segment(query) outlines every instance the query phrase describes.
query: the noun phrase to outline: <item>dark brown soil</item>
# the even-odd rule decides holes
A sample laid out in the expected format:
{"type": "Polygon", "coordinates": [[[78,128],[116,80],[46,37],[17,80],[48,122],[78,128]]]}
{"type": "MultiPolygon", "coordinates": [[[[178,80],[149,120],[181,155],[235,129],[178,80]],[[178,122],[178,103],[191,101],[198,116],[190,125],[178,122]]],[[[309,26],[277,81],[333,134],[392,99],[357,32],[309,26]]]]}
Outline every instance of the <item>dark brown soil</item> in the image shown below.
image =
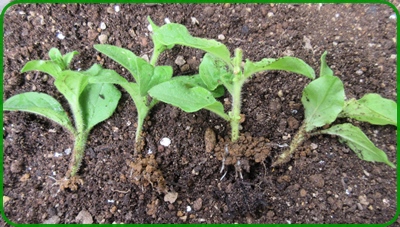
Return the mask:
{"type": "MultiPolygon", "coordinates": [[[[54,183],[66,173],[70,157],[63,152],[72,146],[73,142],[64,129],[46,119],[32,114],[11,112],[4,113],[3,140],[3,198],[9,198],[4,207],[4,213],[10,221],[18,223],[296,223],[385,223],[394,218],[396,211],[396,170],[382,164],[360,161],[351,150],[329,136],[314,137],[304,143],[290,162],[278,168],[271,168],[271,162],[285,149],[271,144],[289,144],[304,116],[300,99],[302,90],[310,80],[298,75],[282,72],[270,72],[256,75],[245,85],[243,93],[243,112],[246,118],[242,125],[243,140],[252,143],[253,153],[247,159],[245,152],[238,155],[247,162],[238,169],[231,165],[225,166],[221,174],[223,156],[217,151],[225,148],[215,144],[215,151],[206,152],[205,137],[206,128],[211,128],[219,139],[229,136],[229,124],[205,110],[188,114],[168,105],[158,104],[151,112],[145,127],[144,157],[148,162],[139,166],[134,164],[133,156],[136,110],[128,94],[124,90],[118,109],[112,117],[94,128],[89,139],[80,175],[85,183],[75,191],[61,191],[54,183]],[[170,192],[167,196],[145,181],[132,182],[132,174],[141,172],[150,164],[151,172],[160,171],[170,192]],[[170,147],[160,146],[160,140],[165,137],[172,140],[170,147]]],[[[172,22],[184,24],[194,36],[217,39],[220,34],[226,37],[222,41],[231,51],[240,46],[246,58],[256,61],[265,57],[274,58],[291,55],[301,58],[319,72],[319,60],[322,53],[328,51],[327,62],[345,84],[347,98],[360,98],[367,93],[373,92],[397,101],[396,82],[396,20],[394,11],[388,5],[334,4],[303,4],[297,5],[275,4],[222,4],[218,5],[188,4],[169,5],[157,4],[120,4],[118,13],[114,5],[54,4],[13,5],[4,15],[3,100],[22,92],[32,91],[45,92],[57,98],[67,109],[66,102],[53,86],[53,80],[42,73],[19,73],[28,60],[48,58],[47,53],[51,47],[57,47],[64,53],[75,50],[81,53],[73,62],[73,69],[86,69],[95,63],[101,63],[131,80],[131,76],[117,64],[95,51],[92,44],[99,43],[98,35],[107,35],[107,43],[127,48],[139,55],[151,55],[152,46],[146,19],[148,15],[160,26],[166,17],[172,22]],[[58,33],[64,34],[64,39],[57,38],[58,33]],[[100,29],[101,22],[105,22],[106,28],[100,29]]],[[[173,65],[175,75],[196,73],[203,52],[181,47],[177,47],[161,56],[160,64],[173,65]],[[178,67],[174,62],[179,54],[187,61],[186,66],[178,67]]],[[[355,122],[377,146],[385,151],[392,162],[396,163],[396,126],[377,126],[355,122]]],[[[227,103],[230,97],[226,95],[221,100],[227,103]]]]}

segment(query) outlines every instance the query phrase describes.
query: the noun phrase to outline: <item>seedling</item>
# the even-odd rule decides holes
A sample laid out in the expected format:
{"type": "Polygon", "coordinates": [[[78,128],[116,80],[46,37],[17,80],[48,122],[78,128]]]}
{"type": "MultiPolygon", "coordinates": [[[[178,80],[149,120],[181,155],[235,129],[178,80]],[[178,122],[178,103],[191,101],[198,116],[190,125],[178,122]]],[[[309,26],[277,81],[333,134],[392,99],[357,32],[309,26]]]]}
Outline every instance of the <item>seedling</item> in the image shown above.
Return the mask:
{"type": "Polygon", "coordinates": [[[364,95],[360,100],[352,99],[346,101],[343,83],[339,78],[333,75],[333,71],[327,66],[325,58],[327,53],[325,52],[321,57],[321,64],[320,77],[305,87],[301,100],[305,109],[305,119],[296,135],[294,137],[289,148],[279,156],[272,166],[280,165],[289,161],[291,156],[303,142],[312,136],[323,134],[327,134],[337,136],[340,142],[345,144],[353,150],[359,158],[366,161],[379,162],[383,162],[391,167],[395,168],[394,164],[388,160],[387,155],[381,150],[375,146],[361,130],[361,129],[349,123],[337,124],[321,130],[321,126],[328,126],[338,118],[349,118],[377,125],[393,125],[397,127],[397,105],[394,101],[384,98],[377,94],[372,93],[364,95]]]}
{"type": "Polygon", "coordinates": [[[11,97],[3,103],[3,111],[23,111],[37,114],[48,118],[64,127],[74,137],[74,146],[68,171],[63,179],[58,181],[62,189],[66,188],[77,189],[77,184],[82,184],[83,182],[77,174],[84,156],[85,147],[90,131],[94,126],[110,117],[115,110],[121,95],[120,91],[113,85],[99,83],[93,84],[89,83],[92,78],[101,77],[113,72],[110,70],[102,69],[100,65],[93,65],[90,69],[80,72],[70,70],[69,66],[73,57],[78,53],[75,51],[62,55],[58,49],[52,48],[49,52],[50,60],[34,60],[27,63],[21,71],[22,73],[35,70],[49,74],[55,79],[54,84],[58,90],[65,98],[69,103],[75,124],[73,125],[67,113],[56,99],[45,93],[33,92],[22,93],[11,97]]]}
{"type": "Polygon", "coordinates": [[[253,62],[247,59],[245,63],[242,62],[243,58],[243,54],[241,49],[236,49],[232,59],[228,48],[223,44],[214,40],[194,37],[190,35],[185,26],[179,24],[171,23],[158,27],[148,18],[153,31],[152,38],[153,37],[155,57],[160,52],[172,48],[176,45],[186,46],[202,50],[206,52],[199,67],[199,74],[191,76],[181,76],[175,77],[171,80],[159,84],[150,89],[149,93],[153,98],[180,108],[186,112],[195,112],[201,109],[206,109],[218,115],[230,123],[231,127],[231,142],[238,141],[240,124],[245,119],[241,113],[241,107],[242,103],[241,96],[243,84],[250,79],[252,75],[258,72],[270,70],[283,70],[296,73],[301,74],[309,78],[314,79],[315,75],[312,68],[300,59],[292,57],[283,57],[278,59],[266,58],[258,62],[253,62]],[[223,86],[232,95],[232,104],[231,111],[225,113],[223,104],[215,99],[224,93],[223,86]]]}
{"type": "Polygon", "coordinates": [[[136,82],[129,82],[123,77],[114,71],[111,73],[98,77],[93,77],[90,82],[97,83],[110,83],[117,84],[124,88],[130,95],[133,100],[136,107],[138,116],[136,133],[135,138],[135,153],[141,150],[143,143],[141,135],[142,134],[143,124],[145,119],[152,107],[159,102],[157,99],[151,99],[148,94],[149,89],[160,83],[167,81],[172,77],[173,71],[171,66],[155,66],[157,59],[154,54],[150,64],[145,60],[137,56],[132,52],[126,49],[115,46],[98,44],[99,45],[94,45],[95,49],[109,57],[127,69],[134,78],[136,82]]]}

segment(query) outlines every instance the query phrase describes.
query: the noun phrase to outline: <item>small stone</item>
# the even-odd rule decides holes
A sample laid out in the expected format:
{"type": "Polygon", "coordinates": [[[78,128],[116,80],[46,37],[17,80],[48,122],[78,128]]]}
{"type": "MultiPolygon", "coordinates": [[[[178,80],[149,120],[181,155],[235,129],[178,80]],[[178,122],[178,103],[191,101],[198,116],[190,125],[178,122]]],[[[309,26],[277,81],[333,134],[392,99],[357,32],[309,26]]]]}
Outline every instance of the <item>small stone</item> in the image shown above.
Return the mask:
{"type": "Polygon", "coordinates": [[[43,224],[59,224],[60,220],[60,219],[61,218],[56,215],[53,216],[43,222],[43,224]]]}
{"type": "Polygon", "coordinates": [[[195,17],[191,17],[191,22],[193,25],[197,24],[198,26],[199,22],[195,17]]]}
{"type": "Polygon", "coordinates": [[[189,64],[185,64],[181,67],[180,68],[181,72],[184,72],[182,73],[189,71],[190,69],[190,68],[189,64]]]}
{"type": "Polygon", "coordinates": [[[108,36],[104,34],[100,34],[102,35],[99,35],[98,39],[101,44],[103,44],[107,42],[108,38],[108,36]]]}
{"type": "Polygon", "coordinates": [[[30,174],[26,173],[27,174],[22,175],[20,179],[19,180],[20,182],[24,182],[28,180],[30,178],[30,174]]]}
{"type": "Polygon", "coordinates": [[[205,17],[209,18],[210,17],[214,14],[215,10],[214,7],[213,7],[208,6],[204,8],[203,12],[205,17]]]}
{"type": "Polygon", "coordinates": [[[318,147],[318,145],[314,143],[310,143],[312,144],[310,145],[312,150],[316,150],[318,147]]]}
{"type": "Polygon", "coordinates": [[[7,202],[11,200],[11,198],[7,196],[3,196],[3,208],[4,206],[7,202]]]}
{"type": "Polygon", "coordinates": [[[301,189],[300,191],[300,195],[301,197],[305,197],[307,195],[307,191],[305,189],[301,189]]]}
{"type": "Polygon", "coordinates": [[[171,204],[175,202],[178,196],[178,193],[174,192],[167,192],[169,193],[165,194],[164,199],[165,202],[170,202],[171,204]]]}
{"type": "Polygon", "coordinates": [[[219,40],[225,40],[225,36],[223,34],[219,34],[218,37],[219,40]]]}
{"type": "Polygon", "coordinates": [[[273,12],[269,12],[268,11],[267,16],[270,17],[274,16],[274,13],[273,12]]]}
{"type": "Polygon", "coordinates": [[[193,208],[195,211],[199,211],[202,207],[202,198],[199,198],[195,200],[193,204],[193,208]]]}
{"type": "Polygon", "coordinates": [[[205,137],[204,135],[205,140],[205,144],[206,152],[209,153],[213,151],[215,147],[216,143],[216,137],[215,133],[211,128],[207,128],[205,132],[205,137]]]}
{"type": "Polygon", "coordinates": [[[175,65],[176,64],[179,66],[181,66],[185,64],[186,62],[183,57],[184,56],[178,55],[175,61],[175,65]]]}
{"type": "Polygon", "coordinates": [[[312,184],[319,188],[323,188],[324,186],[324,180],[321,174],[316,174],[311,176],[310,175],[309,179],[312,184]]]}
{"type": "Polygon", "coordinates": [[[91,224],[93,223],[93,219],[91,215],[88,211],[84,210],[82,210],[82,212],[81,210],[77,216],[76,216],[75,220],[77,223],[86,224],[91,224]]]}
{"type": "Polygon", "coordinates": [[[357,70],[356,73],[358,75],[362,75],[363,73],[363,71],[361,70],[357,70]]]}
{"type": "Polygon", "coordinates": [[[106,24],[103,22],[100,23],[100,28],[101,30],[105,30],[106,28],[106,24]]]}
{"type": "Polygon", "coordinates": [[[23,169],[23,162],[20,160],[16,160],[12,162],[10,168],[11,172],[14,173],[18,173],[22,171],[23,169]]]}
{"type": "Polygon", "coordinates": [[[179,217],[181,217],[185,214],[183,212],[179,210],[177,213],[178,218],[179,217]]]}
{"type": "Polygon", "coordinates": [[[283,97],[283,91],[281,90],[279,90],[277,94],[279,97],[283,97]]]}
{"type": "Polygon", "coordinates": [[[161,139],[160,144],[165,147],[167,147],[171,144],[171,140],[169,138],[165,137],[161,139]]]}
{"type": "Polygon", "coordinates": [[[366,195],[361,195],[358,197],[360,204],[368,206],[366,205],[369,205],[369,203],[367,199],[366,195]]]}

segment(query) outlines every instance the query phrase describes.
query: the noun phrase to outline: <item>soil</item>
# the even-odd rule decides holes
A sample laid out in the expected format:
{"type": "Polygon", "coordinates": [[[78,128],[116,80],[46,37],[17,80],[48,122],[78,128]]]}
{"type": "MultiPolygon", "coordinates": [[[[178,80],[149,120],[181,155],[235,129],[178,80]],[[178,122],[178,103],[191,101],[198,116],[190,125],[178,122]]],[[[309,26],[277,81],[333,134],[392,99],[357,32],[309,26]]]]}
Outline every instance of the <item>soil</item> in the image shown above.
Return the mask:
{"type": "MultiPolygon", "coordinates": [[[[302,89],[311,80],[295,74],[274,71],[255,75],[244,87],[242,112],[246,116],[242,126],[242,141],[247,143],[245,151],[225,157],[221,141],[229,140],[230,125],[207,111],[186,113],[166,104],[158,104],[151,112],[145,126],[145,144],[142,160],[134,159],[133,152],[135,132],[136,110],[128,94],[124,91],[118,108],[113,116],[93,129],[89,138],[85,156],[79,173],[84,183],[75,191],[59,189],[54,180],[62,178],[67,171],[70,156],[64,152],[72,147],[73,142],[64,129],[44,118],[23,112],[5,112],[3,118],[3,199],[9,199],[4,205],[4,213],[9,220],[16,223],[385,223],[394,218],[397,206],[396,187],[396,170],[383,164],[362,161],[349,149],[330,136],[313,137],[301,146],[289,163],[272,169],[271,163],[285,148],[277,145],[289,144],[304,118],[304,110],[300,101],[302,89]],[[159,144],[162,138],[169,138],[172,144],[166,147],[159,144]],[[245,162],[239,167],[224,164],[234,164],[238,157],[245,162]],[[151,172],[146,179],[144,170],[151,172]],[[169,191],[158,190],[160,185],[169,191]]],[[[327,49],[327,62],[344,83],[347,98],[360,98],[367,93],[378,93],[386,98],[397,100],[396,83],[396,22],[394,10],[387,5],[365,4],[227,4],[95,4],[18,4],[9,8],[4,17],[3,100],[22,92],[33,91],[44,92],[58,99],[68,109],[66,102],[54,87],[52,78],[42,73],[34,72],[21,74],[20,70],[27,61],[37,59],[48,59],[47,52],[52,47],[58,47],[64,53],[76,50],[80,53],[73,62],[72,69],[86,69],[95,63],[100,63],[131,80],[131,76],[117,64],[94,50],[93,45],[100,41],[130,49],[139,56],[151,56],[152,46],[146,18],[149,14],[155,23],[161,25],[165,19],[185,25],[193,36],[216,39],[228,46],[232,53],[237,46],[243,49],[245,57],[254,61],[291,55],[302,59],[319,72],[320,55],[327,49]],[[100,29],[101,22],[106,25],[100,29]]],[[[161,56],[159,64],[174,65],[174,75],[187,75],[196,73],[204,52],[182,47],[176,47],[161,56]],[[182,56],[186,63],[181,66],[175,65],[175,59],[182,56]]],[[[365,123],[351,122],[361,128],[376,145],[387,153],[390,160],[396,164],[396,126],[373,126],[365,123]]],[[[220,98],[228,107],[230,96],[220,98]]]]}

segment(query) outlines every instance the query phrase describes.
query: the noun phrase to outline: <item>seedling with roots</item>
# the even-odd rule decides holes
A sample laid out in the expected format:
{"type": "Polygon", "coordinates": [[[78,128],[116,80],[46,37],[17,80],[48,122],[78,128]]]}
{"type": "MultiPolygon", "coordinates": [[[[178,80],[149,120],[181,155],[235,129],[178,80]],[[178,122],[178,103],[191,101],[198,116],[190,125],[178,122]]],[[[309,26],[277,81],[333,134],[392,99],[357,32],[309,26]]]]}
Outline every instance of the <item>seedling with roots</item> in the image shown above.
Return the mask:
{"type": "Polygon", "coordinates": [[[23,111],[37,114],[48,118],[64,127],[74,137],[74,146],[68,171],[63,179],[58,181],[61,188],[69,188],[76,191],[78,184],[84,183],[77,174],[84,156],[85,146],[90,132],[93,127],[99,123],[109,118],[115,110],[121,95],[120,91],[113,85],[100,83],[92,84],[90,80],[96,77],[100,77],[111,72],[111,70],[102,69],[100,65],[93,65],[90,69],[81,72],[69,70],[69,66],[73,57],[78,53],[74,51],[61,56],[59,49],[53,48],[49,52],[50,60],[34,60],[27,63],[20,72],[26,72],[35,70],[49,74],[55,79],[54,84],[58,90],[68,102],[74,119],[74,126],[67,113],[56,99],[44,93],[34,92],[27,92],[13,96],[3,103],[3,111],[23,111]]]}
{"type": "Polygon", "coordinates": [[[394,101],[384,98],[377,94],[372,93],[364,95],[360,100],[355,99],[345,100],[345,95],[343,83],[338,77],[334,76],[333,71],[327,66],[325,58],[327,53],[325,52],[321,57],[321,64],[320,77],[305,87],[301,100],[305,109],[305,118],[299,130],[294,137],[289,148],[279,156],[272,166],[277,166],[289,161],[292,155],[302,143],[312,136],[324,134],[333,135],[338,137],[340,142],[345,144],[353,150],[359,158],[366,161],[379,162],[385,163],[391,167],[396,167],[393,163],[389,161],[385,152],[375,146],[361,130],[361,129],[349,123],[337,124],[321,130],[320,127],[332,124],[338,118],[350,118],[376,125],[393,125],[397,127],[397,105],[394,101]]]}
{"type": "Polygon", "coordinates": [[[243,51],[239,48],[236,49],[232,59],[228,48],[223,44],[211,39],[198,38],[191,36],[185,26],[179,24],[171,23],[159,27],[149,18],[150,23],[153,31],[152,37],[155,45],[154,50],[157,53],[172,48],[176,45],[180,45],[194,48],[202,50],[206,52],[199,67],[199,74],[191,76],[180,76],[174,77],[170,80],[159,84],[149,90],[149,94],[154,98],[161,101],[178,107],[186,112],[195,112],[201,109],[206,109],[216,114],[230,123],[231,129],[231,141],[236,142],[239,137],[239,132],[240,124],[244,119],[241,113],[242,100],[241,96],[243,85],[251,78],[253,74],[263,71],[276,70],[282,70],[297,73],[312,79],[316,78],[314,72],[310,66],[300,59],[288,56],[276,59],[266,58],[258,62],[253,62],[247,59],[245,63],[243,62],[243,51]],[[224,88],[230,93],[232,100],[231,110],[225,113],[223,104],[216,99],[224,94],[224,88]]]}

